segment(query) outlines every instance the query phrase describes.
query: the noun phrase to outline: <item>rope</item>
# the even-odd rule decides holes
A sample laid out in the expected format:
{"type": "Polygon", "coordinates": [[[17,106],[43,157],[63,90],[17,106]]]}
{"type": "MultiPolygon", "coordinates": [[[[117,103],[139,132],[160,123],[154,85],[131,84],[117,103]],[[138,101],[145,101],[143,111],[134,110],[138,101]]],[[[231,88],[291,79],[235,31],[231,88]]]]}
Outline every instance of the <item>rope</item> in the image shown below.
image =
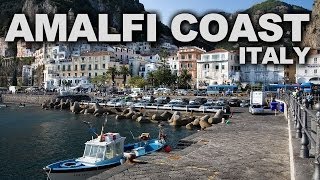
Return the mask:
{"type": "Polygon", "coordinates": [[[52,169],[50,167],[48,174],[46,171],[47,176],[47,180],[51,180],[50,175],[52,169]]]}

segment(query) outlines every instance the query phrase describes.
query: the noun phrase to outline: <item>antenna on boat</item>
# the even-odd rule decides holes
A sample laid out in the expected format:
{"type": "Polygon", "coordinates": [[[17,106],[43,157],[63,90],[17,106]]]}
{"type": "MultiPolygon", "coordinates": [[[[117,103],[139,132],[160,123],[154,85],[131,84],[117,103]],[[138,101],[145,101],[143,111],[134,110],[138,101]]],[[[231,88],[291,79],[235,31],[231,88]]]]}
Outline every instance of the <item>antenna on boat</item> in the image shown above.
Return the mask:
{"type": "Polygon", "coordinates": [[[106,116],[105,120],[102,126],[100,136],[100,142],[102,142],[104,138],[103,136],[104,132],[104,126],[106,125],[108,118],[107,118],[109,113],[107,113],[106,116]]]}

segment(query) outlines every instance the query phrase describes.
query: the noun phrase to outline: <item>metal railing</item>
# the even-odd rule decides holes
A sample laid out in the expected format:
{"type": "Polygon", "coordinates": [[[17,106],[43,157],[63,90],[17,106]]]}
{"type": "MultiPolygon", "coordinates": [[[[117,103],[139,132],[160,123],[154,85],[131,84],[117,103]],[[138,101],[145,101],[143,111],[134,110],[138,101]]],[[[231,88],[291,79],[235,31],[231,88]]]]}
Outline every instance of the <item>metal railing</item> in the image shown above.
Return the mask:
{"type": "Polygon", "coordinates": [[[309,110],[307,105],[308,101],[302,97],[295,97],[288,94],[282,95],[282,99],[286,102],[290,119],[294,121],[294,127],[296,132],[295,137],[300,140],[301,145],[300,150],[300,158],[312,158],[314,154],[314,171],[312,179],[316,180],[320,180],[320,104],[318,103],[314,106],[313,110],[309,110]]]}

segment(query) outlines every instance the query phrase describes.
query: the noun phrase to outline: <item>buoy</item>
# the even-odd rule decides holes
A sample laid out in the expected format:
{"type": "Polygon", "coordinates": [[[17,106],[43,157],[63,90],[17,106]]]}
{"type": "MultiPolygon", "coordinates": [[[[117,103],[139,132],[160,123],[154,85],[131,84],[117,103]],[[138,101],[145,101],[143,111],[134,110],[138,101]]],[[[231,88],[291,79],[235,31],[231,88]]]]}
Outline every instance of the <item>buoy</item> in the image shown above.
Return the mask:
{"type": "Polygon", "coordinates": [[[170,153],[172,149],[171,148],[169,145],[166,145],[164,148],[165,152],[169,153],[169,151],[170,153]]]}

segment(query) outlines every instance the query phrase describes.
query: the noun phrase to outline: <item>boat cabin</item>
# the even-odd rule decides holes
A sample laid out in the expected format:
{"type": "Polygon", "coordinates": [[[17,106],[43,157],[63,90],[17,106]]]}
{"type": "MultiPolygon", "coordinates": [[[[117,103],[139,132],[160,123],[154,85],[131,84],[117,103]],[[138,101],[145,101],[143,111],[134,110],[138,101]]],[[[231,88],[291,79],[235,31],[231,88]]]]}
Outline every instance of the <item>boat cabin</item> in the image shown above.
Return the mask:
{"type": "Polygon", "coordinates": [[[124,145],[125,137],[121,137],[119,133],[108,133],[101,135],[96,138],[86,142],[85,145],[85,149],[82,157],[77,160],[86,163],[96,164],[97,162],[114,159],[115,158],[122,158],[123,156],[124,145]]]}

